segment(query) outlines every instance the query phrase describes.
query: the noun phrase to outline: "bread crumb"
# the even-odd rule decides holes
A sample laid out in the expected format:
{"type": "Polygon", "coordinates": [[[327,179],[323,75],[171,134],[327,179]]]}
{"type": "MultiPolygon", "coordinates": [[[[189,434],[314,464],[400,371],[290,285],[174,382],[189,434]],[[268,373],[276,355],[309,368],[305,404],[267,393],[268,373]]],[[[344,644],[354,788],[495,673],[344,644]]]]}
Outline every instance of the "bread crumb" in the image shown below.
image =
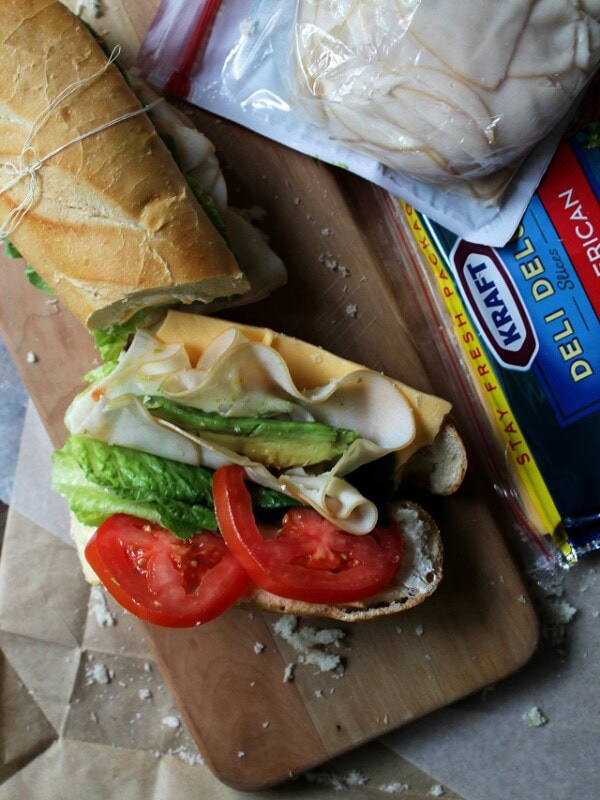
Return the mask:
{"type": "Polygon", "coordinates": [[[284,671],[283,683],[292,682],[294,679],[294,671],[296,666],[293,662],[287,664],[284,671]]]}
{"type": "Polygon", "coordinates": [[[527,600],[525,596],[522,594],[520,594],[518,598],[518,602],[522,604],[527,604],[527,600]]]}
{"type": "Polygon", "coordinates": [[[330,228],[326,227],[321,229],[321,235],[325,237],[327,237],[331,236],[332,232],[330,228]]]}
{"type": "Polygon", "coordinates": [[[33,364],[38,362],[38,357],[33,351],[29,351],[28,353],[27,351],[26,359],[27,363],[33,364]]]}
{"type": "Polygon", "coordinates": [[[539,707],[535,706],[522,715],[522,719],[526,722],[527,726],[531,728],[536,727],[541,727],[548,723],[548,718],[539,707]]]}
{"type": "Polygon", "coordinates": [[[343,673],[343,663],[340,656],[329,652],[324,649],[328,646],[334,646],[339,647],[339,643],[343,640],[346,634],[342,629],[317,628],[309,625],[301,626],[298,617],[293,615],[284,615],[277,620],[273,627],[274,632],[282,638],[299,654],[298,663],[316,666],[322,672],[334,672],[343,673]]]}
{"type": "Polygon", "coordinates": [[[348,304],[345,309],[345,314],[350,317],[355,319],[358,315],[358,306],[355,304],[348,304]]]}
{"type": "Polygon", "coordinates": [[[251,681],[250,683],[250,687],[254,687],[256,685],[256,681],[251,681]]]}
{"type": "Polygon", "coordinates": [[[385,714],[383,718],[383,723],[386,727],[387,726],[389,725],[389,715],[387,714],[385,714]]]}
{"type": "Polygon", "coordinates": [[[245,756],[245,751],[241,750],[239,750],[237,754],[237,757],[240,758],[244,758],[245,756]]]}
{"type": "Polygon", "coordinates": [[[138,691],[138,695],[141,700],[147,700],[152,698],[152,693],[150,689],[147,688],[143,688],[138,691]]]}
{"type": "Polygon", "coordinates": [[[324,696],[323,691],[322,689],[316,689],[318,690],[314,690],[314,696],[318,699],[323,699],[324,696]]]}
{"type": "Polygon", "coordinates": [[[90,595],[89,607],[95,617],[97,624],[101,627],[110,627],[115,626],[117,622],[115,614],[109,611],[105,594],[103,590],[96,586],[91,588],[90,595]]]}
{"type": "Polygon", "coordinates": [[[254,205],[248,208],[236,209],[237,213],[247,221],[252,223],[257,222],[264,220],[267,215],[267,211],[261,206],[254,205]]]}
{"type": "Polygon", "coordinates": [[[440,784],[434,784],[430,789],[428,793],[430,795],[434,797],[441,797],[444,793],[444,789],[442,785],[440,784]]]}
{"type": "Polygon", "coordinates": [[[417,625],[415,628],[415,634],[420,637],[421,636],[424,634],[424,629],[423,625],[417,625]]]}
{"type": "MultiPolygon", "coordinates": [[[[204,759],[198,752],[194,752],[186,746],[182,745],[176,748],[170,748],[166,754],[177,757],[186,764],[191,766],[202,765],[204,764],[204,759]]],[[[154,752],[157,757],[161,755],[159,752],[154,752]]]]}
{"type": "Polygon", "coordinates": [[[152,666],[149,662],[145,662],[143,666],[144,671],[147,673],[153,672],[152,671],[152,666]]]}
{"type": "Polygon", "coordinates": [[[331,787],[337,791],[350,788],[350,787],[363,786],[369,782],[369,778],[363,773],[357,770],[351,770],[345,775],[339,775],[334,773],[316,772],[307,772],[303,775],[307,782],[331,787]]]}
{"type": "Polygon", "coordinates": [[[111,682],[114,677],[114,671],[108,668],[105,664],[99,662],[87,667],[85,671],[86,679],[86,685],[98,684],[107,685],[111,682]]]}
{"type": "Polygon", "coordinates": [[[265,648],[265,647],[264,643],[257,641],[254,645],[254,653],[256,654],[260,654],[264,652],[265,648]]]}
{"type": "Polygon", "coordinates": [[[390,783],[379,786],[379,791],[389,794],[397,794],[409,791],[410,789],[410,785],[405,783],[395,782],[390,783]]]}
{"type": "Polygon", "coordinates": [[[266,729],[270,726],[270,722],[268,721],[264,721],[262,724],[262,728],[265,729],[266,729]]]}
{"type": "Polygon", "coordinates": [[[169,715],[171,716],[166,716],[161,719],[161,725],[174,730],[179,728],[181,726],[181,722],[179,718],[174,715],[169,715]]]}

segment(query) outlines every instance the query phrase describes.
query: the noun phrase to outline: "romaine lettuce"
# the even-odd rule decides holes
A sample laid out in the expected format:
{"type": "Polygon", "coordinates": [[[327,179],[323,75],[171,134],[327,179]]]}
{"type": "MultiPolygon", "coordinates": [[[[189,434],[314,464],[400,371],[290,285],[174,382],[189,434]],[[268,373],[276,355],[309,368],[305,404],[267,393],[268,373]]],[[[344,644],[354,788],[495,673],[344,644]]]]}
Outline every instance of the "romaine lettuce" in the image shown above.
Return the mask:
{"type": "Polygon", "coordinates": [[[135,499],[136,494],[139,497],[150,497],[150,492],[131,492],[131,496],[126,496],[126,491],[116,491],[89,479],[73,455],[64,448],[53,455],[53,490],[65,496],[70,509],[81,523],[92,526],[97,526],[110,516],[117,513],[131,514],[161,525],[180,538],[186,539],[204,529],[217,530],[216,518],[212,510],[201,504],[193,505],[180,501],[157,496],[153,500],[135,499]]]}
{"type": "MultiPolygon", "coordinates": [[[[201,466],[193,466],[121,446],[108,444],[82,435],[71,435],[62,449],[55,452],[53,458],[53,489],[65,496],[70,509],[82,524],[97,526],[109,516],[116,513],[131,514],[160,524],[180,538],[188,538],[203,529],[218,530],[213,507],[212,487],[213,471],[201,466]]],[[[252,485],[251,492],[254,504],[261,509],[270,510],[299,505],[295,500],[275,491],[252,485]]]]}

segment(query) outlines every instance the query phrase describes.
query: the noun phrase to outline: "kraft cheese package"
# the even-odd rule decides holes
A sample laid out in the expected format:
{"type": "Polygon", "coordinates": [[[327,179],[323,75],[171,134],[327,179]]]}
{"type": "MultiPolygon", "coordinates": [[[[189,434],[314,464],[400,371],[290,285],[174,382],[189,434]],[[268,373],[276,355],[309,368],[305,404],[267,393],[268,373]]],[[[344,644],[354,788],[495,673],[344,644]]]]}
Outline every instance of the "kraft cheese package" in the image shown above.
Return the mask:
{"type": "Polygon", "coordinates": [[[402,201],[395,204],[403,246],[411,255],[408,266],[418,271],[433,302],[432,324],[444,324],[449,334],[455,369],[465,377],[472,391],[477,422],[497,488],[510,503],[521,528],[530,533],[544,555],[569,565],[600,546],[600,471],[597,466],[600,443],[600,122],[584,124],[560,145],[513,238],[504,247],[492,248],[459,238],[402,201]]]}

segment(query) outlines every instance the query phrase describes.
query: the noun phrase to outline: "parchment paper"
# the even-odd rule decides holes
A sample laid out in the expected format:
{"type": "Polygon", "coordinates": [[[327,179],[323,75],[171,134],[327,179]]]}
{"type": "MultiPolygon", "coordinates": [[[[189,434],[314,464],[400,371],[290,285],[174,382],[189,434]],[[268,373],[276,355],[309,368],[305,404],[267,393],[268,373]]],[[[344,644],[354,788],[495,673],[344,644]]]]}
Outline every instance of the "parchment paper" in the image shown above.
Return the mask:
{"type": "MultiPolygon", "coordinates": [[[[178,713],[146,649],[135,621],[84,583],[74,549],[65,534],[68,524],[64,504],[48,491],[51,447],[37,413],[28,407],[6,537],[0,561],[0,648],[3,652],[1,695],[3,722],[0,731],[4,762],[0,776],[13,775],[0,788],[0,798],[55,797],[96,797],[143,798],[243,797],[216,781],[201,761],[193,742],[178,720],[178,713]],[[104,684],[105,670],[113,672],[110,683],[104,684]]],[[[329,797],[342,788],[360,798],[389,796],[385,788],[405,798],[427,797],[432,785],[443,784],[445,797],[453,798],[448,785],[468,800],[555,800],[596,798],[600,775],[600,698],[596,690],[599,658],[600,592],[594,557],[557,579],[552,595],[540,597],[547,640],[527,669],[493,689],[440,711],[347,756],[286,787],[253,797],[329,797]],[[546,725],[530,729],[521,716],[536,705],[549,718],[546,725]],[[348,786],[348,779],[368,780],[364,785],[348,786]]]]}

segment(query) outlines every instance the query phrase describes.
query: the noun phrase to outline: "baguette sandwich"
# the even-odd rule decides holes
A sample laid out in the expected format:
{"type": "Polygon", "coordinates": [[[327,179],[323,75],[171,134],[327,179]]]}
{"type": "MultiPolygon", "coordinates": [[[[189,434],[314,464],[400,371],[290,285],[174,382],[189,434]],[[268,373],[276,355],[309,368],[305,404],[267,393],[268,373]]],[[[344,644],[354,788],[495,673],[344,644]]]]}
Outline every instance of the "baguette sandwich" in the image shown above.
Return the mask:
{"type": "Polygon", "coordinates": [[[11,251],[26,258],[37,282],[50,290],[90,329],[103,331],[125,323],[149,308],[197,301],[205,305],[235,298],[252,301],[285,282],[285,269],[254,227],[228,207],[226,188],[212,144],[181,113],[163,101],[143,111],[158,99],[137,76],[125,76],[109,59],[102,45],[78,18],[57,0],[0,0],[0,160],[8,177],[0,183],[0,225],[13,247],[11,251]]]}
{"type": "Polygon", "coordinates": [[[156,331],[139,330],[117,360],[96,373],[92,384],[72,402],[65,419],[69,435],[65,446],[54,454],[53,489],[66,497],[72,515],[72,531],[88,581],[101,581],[119,602],[142,618],[160,625],[183,626],[204,623],[236,603],[279,612],[324,616],[346,621],[363,620],[401,611],[422,602],[438,587],[443,571],[440,533],[431,517],[415,503],[398,499],[398,488],[415,479],[435,493],[447,494],[459,488],[467,465],[463,444],[449,418],[450,404],[306,343],[268,330],[170,310],[156,331]]]}

